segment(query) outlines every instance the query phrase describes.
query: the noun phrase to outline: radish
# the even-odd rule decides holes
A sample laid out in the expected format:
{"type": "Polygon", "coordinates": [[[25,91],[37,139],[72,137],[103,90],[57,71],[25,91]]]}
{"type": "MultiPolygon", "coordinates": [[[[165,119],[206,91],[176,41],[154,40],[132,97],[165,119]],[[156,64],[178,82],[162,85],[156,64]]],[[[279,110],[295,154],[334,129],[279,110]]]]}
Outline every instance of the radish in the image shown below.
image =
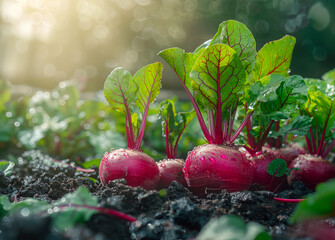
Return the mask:
{"type": "Polygon", "coordinates": [[[117,68],[113,70],[106,80],[104,87],[104,94],[111,107],[117,111],[124,113],[126,122],[126,130],[128,149],[121,149],[112,151],[104,156],[100,164],[99,173],[102,184],[107,185],[110,181],[121,178],[124,178],[129,186],[139,186],[148,189],[154,189],[159,181],[159,170],[157,165],[153,159],[144,153],[140,151],[141,143],[143,138],[149,106],[155,99],[159,92],[161,85],[161,79],[162,63],[155,63],[146,66],[137,71],[134,76],[122,68],[117,68]],[[131,110],[137,107],[142,116],[141,120],[138,115],[131,110]]]}
{"type": "Polygon", "coordinates": [[[309,130],[305,135],[305,138],[309,154],[300,155],[291,163],[290,167],[296,167],[300,169],[291,172],[291,174],[288,178],[289,183],[293,185],[293,182],[298,180],[303,182],[307,186],[314,189],[316,185],[331,178],[335,178],[335,166],[325,159],[330,152],[335,146],[335,137],[334,133],[335,127],[335,94],[334,87],[335,79],[324,79],[323,81],[319,80],[310,80],[308,83],[309,87],[306,104],[302,107],[301,112],[305,117],[313,117],[312,125],[309,130]]]}
{"type": "MultiPolygon", "coordinates": [[[[249,154],[248,157],[253,164],[254,170],[254,184],[263,189],[273,191],[286,180],[285,176],[279,178],[269,175],[266,170],[270,162],[277,158],[282,158],[279,152],[270,148],[265,148],[264,145],[270,136],[275,136],[275,146],[281,147],[281,135],[276,136],[279,132],[281,128],[280,121],[289,119],[298,108],[298,103],[303,103],[307,90],[306,84],[301,76],[288,76],[289,68],[295,43],[295,39],[290,36],[286,36],[281,39],[266,44],[257,54],[257,58],[255,66],[250,75],[248,90],[244,94],[244,109],[247,115],[251,105],[256,110],[252,118],[247,119],[245,136],[247,142],[244,146],[249,154]]],[[[295,130],[292,125],[287,126],[286,132],[295,130]]],[[[306,125],[300,131],[307,131],[306,125]]]]}
{"type": "Polygon", "coordinates": [[[158,188],[167,188],[174,179],[184,186],[186,186],[186,182],[184,176],[183,170],[185,163],[183,159],[177,159],[177,146],[182,134],[188,125],[195,115],[195,111],[189,112],[184,112],[176,114],[173,101],[168,99],[161,103],[161,109],[159,114],[162,121],[162,133],[165,138],[167,159],[165,159],[157,163],[159,168],[160,176],[160,180],[158,184],[158,188]]]}
{"type": "Polygon", "coordinates": [[[286,161],[288,165],[296,158],[301,154],[307,154],[307,150],[301,146],[296,143],[291,143],[283,148],[277,149],[279,157],[280,158],[284,159],[286,161]]]}
{"type": "Polygon", "coordinates": [[[159,169],[160,179],[157,188],[160,189],[169,187],[172,181],[176,181],[183,185],[183,186],[187,186],[183,171],[183,169],[185,165],[185,161],[182,159],[173,158],[170,158],[159,161],[157,164],[159,169]]]}
{"type": "MultiPolygon", "coordinates": [[[[179,48],[172,48],[161,51],[158,55],[164,58],[177,74],[193,105],[201,128],[205,137],[209,144],[196,147],[187,157],[184,170],[186,180],[190,189],[199,195],[203,195],[210,191],[216,191],[224,189],[231,191],[247,190],[251,184],[253,175],[252,166],[246,158],[233,144],[245,125],[245,119],[237,130],[233,131],[235,116],[239,100],[245,84],[247,75],[255,65],[256,43],[250,31],[241,23],[234,21],[226,21],[221,24],[217,33],[212,40],[208,41],[191,53],[187,53],[179,48]],[[203,117],[207,116],[207,124],[203,117]]],[[[252,114],[252,110],[246,118],[247,120],[252,114]]]]}

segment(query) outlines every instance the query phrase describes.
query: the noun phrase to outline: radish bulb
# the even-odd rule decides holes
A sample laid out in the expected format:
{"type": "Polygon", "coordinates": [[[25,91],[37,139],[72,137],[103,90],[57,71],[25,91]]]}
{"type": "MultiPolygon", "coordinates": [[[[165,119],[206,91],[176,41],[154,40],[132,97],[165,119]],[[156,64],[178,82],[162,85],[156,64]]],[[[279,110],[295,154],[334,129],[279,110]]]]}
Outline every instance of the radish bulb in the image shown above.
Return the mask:
{"type": "Polygon", "coordinates": [[[185,165],[185,161],[182,159],[166,159],[159,161],[157,164],[159,169],[159,173],[160,177],[159,182],[157,185],[157,189],[168,188],[172,181],[176,181],[183,185],[183,186],[187,186],[186,181],[184,177],[183,169],[185,165]]]}
{"type": "Polygon", "coordinates": [[[132,149],[120,149],[107,153],[106,153],[102,160],[99,171],[102,184],[105,185],[112,180],[124,178],[129,186],[138,186],[142,187],[146,189],[154,189],[159,181],[159,171],[156,162],[150,157],[146,154],[138,150],[132,149]]]}
{"type": "Polygon", "coordinates": [[[140,149],[144,133],[146,121],[150,104],[154,101],[158,94],[161,86],[161,79],[162,63],[155,63],[146,66],[137,71],[134,76],[122,68],[117,68],[113,70],[106,80],[104,87],[104,94],[111,107],[117,111],[124,112],[126,124],[126,130],[128,149],[121,149],[112,151],[104,156],[100,164],[99,173],[102,184],[106,185],[111,181],[117,179],[124,178],[129,186],[139,186],[148,189],[154,189],[158,183],[159,177],[159,170],[157,165],[153,159],[144,153],[140,151],[140,149]],[[131,110],[135,107],[137,107],[142,116],[139,116],[131,110]]]}
{"type": "Polygon", "coordinates": [[[184,112],[176,113],[173,101],[168,99],[162,102],[160,106],[160,111],[159,115],[162,122],[162,134],[165,138],[167,159],[158,162],[159,172],[160,170],[160,180],[157,188],[167,188],[174,179],[184,186],[186,186],[186,182],[184,176],[183,170],[185,163],[183,159],[177,159],[177,151],[178,143],[184,131],[195,115],[195,111],[188,112],[184,112]]]}
{"type": "Polygon", "coordinates": [[[319,156],[306,154],[298,157],[290,164],[289,168],[296,168],[299,170],[292,170],[290,175],[288,177],[288,182],[291,186],[295,181],[300,181],[304,183],[308,187],[315,190],[316,185],[320,183],[324,182],[332,178],[335,178],[335,165],[326,160],[319,156]]]}
{"type": "Polygon", "coordinates": [[[239,151],[236,147],[227,145],[206,144],[195,148],[189,155],[186,162],[184,170],[186,180],[192,191],[198,195],[204,195],[202,194],[225,189],[230,192],[240,191],[248,189],[250,187],[253,177],[253,170],[250,163],[246,158],[244,154],[239,151]]]}

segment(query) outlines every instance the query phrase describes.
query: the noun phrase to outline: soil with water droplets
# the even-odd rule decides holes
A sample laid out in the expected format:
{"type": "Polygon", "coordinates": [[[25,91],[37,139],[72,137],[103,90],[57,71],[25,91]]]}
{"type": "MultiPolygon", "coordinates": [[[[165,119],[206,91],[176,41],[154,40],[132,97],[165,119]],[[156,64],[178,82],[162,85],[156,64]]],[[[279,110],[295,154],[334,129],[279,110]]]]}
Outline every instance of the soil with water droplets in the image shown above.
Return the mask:
{"type": "MultiPolygon", "coordinates": [[[[66,194],[74,191],[80,186],[85,186],[93,195],[97,196],[102,207],[114,209],[133,216],[139,220],[132,223],[102,214],[96,214],[86,223],[61,233],[54,231],[51,227],[51,217],[40,217],[32,215],[27,217],[4,217],[0,222],[0,239],[12,240],[27,239],[48,239],[52,240],[79,239],[97,239],[101,240],[114,239],[194,239],[208,221],[223,215],[232,214],[240,216],[247,222],[254,221],[265,226],[274,239],[307,239],[303,236],[296,234],[296,230],[288,224],[288,220],[296,205],[291,203],[280,203],[273,200],[274,193],[263,191],[246,191],[230,193],[224,190],[217,193],[211,193],[203,198],[197,197],[179,183],[173,182],[167,189],[164,197],[156,191],[147,191],[141,188],[133,188],[126,185],[124,180],[116,180],[103,187],[99,180],[97,167],[95,172],[89,173],[78,172],[75,168],[48,166],[43,160],[46,156],[37,151],[23,153],[14,169],[13,174],[8,178],[0,171],[0,195],[7,195],[11,201],[21,201],[27,198],[41,199],[50,202],[60,199],[66,194]],[[98,179],[96,183],[89,178],[98,179]]],[[[311,191],[300,184],[295,184],[293,188],[276,194],[276,196],[283,198],[300,198],[311,191]]]]}

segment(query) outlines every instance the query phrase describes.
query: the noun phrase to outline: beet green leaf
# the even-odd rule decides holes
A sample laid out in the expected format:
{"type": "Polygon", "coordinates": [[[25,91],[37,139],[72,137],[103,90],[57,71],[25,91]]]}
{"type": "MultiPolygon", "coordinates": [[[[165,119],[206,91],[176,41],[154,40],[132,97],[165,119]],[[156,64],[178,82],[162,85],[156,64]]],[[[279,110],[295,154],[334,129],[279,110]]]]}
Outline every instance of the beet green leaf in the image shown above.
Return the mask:
{"type": "Polygon", "coordinates": [[[126,114],[128,111],[130,114],[130,109],[131,105],[135,102],[136,98],[136,94],[138,90],[138,86],[133,80],[131,74],[123,68],[115,68],[110,74],[106,80],[104,86],[104,94],[107,100],[110,104],[112,108],[118,111],[124,112],[126,114]]]}
{"type": "Polygon", "coordinates": [[[256,42],[252,34],[248,28],[243,24],[237,21],[233,20],[229,20],[220,24],[217,32],[211,41],[209,45],[210,46],[221,43],[226,44],[235,50],[242,63],[245,70],[248,74],[252,70],[255,64],[256,60],[256,42]]]}
{"type": "Polygon", "coordinates": [[[224,44],[217,44],[207,48],[203,53],[196,61],[191,71],[192,83],[193,89],[202,97],[205,104],[211,109],[217,112],[216,114],[222,115],[222,111],[228,107],[239,98],[240,92],[243,88],[244,83],[246,78],[246,74],[241,62],[235,50],[224,44]]]}
{"type": "Polygon", "coordinates": [[[270,42],[264,45],[262,49],[257,53],[257,58],[255,66],[252,73],[252,82],[257,81],[257,80],[274,73],[283,75],[288,77],[290,64],[292,56],[293,49],[296,41],[294,37],[290,36],[286,36],[278,40],[270,42]]]}
{"type": "Polygon", "coordinates": [[[150,104],[154,101],[158,94],[161,86],[162,64],[157,62],[146,66],[137,71],[132,78],[130,73],[122,68],[117,68],[113,70],[106,80],[104,88],[104,93],[107,100],[110,104],[112,108],[125,114],[126,124],[126,129],[128,148],[133,149],[138,149],[140,148],[144,133],[145,125],[150,104]],[[137,114],[133,112],[131,107],[135,102],[142,116],[140,120],[137,114]]]}
{"type": "Polygon", "coordinates": [[[257,101],[260,101],[260,108],[264,114],[266,114],[274,120],[279,120],[285,118],[289,118],[292,113],[296,111],[299,103],[303,105],[306,101],[307,87],[302,77],[296,75],[288,77],[287,78],[281,75],[273,74],[263,80],[264,85],[263,87],[260,81],[255,84],[258,85],[256,91],[253,92],[254,96],[258,91],[257,101]]]}
{"type": "Polygon", "coordinates": [[[184,88],[190,92],[188,93],[192,93],[190,74],[192,68],[195,61],[200,55],[203,51],[205,49],[203,49],[198,52],[194,53],[186,53],[183,49],[177,48],[170,48],[162,51],[157,54],[164,59],[172,68],[176,73],[183,84],[184,88]]]}
{"type": "Polygon", "coordinates": [[[138,71],[135,74],[133,78],[139,88],[136,95],[137,99],[136,100],[136,104],[140,110],[143,115],[145,114],[145,111],[148,111],[148,107],[156,98],[159,93],[159,91],[161,87],[161,79],[163,66],[161,63],[157,62],[146,66],[142,68],[138,71]]]}
{"type": "Polygon", "coordinates": [[[174,102],[169,99],[161,102],[161,109],[159,114],[162,121],[162,131],[163,135],[166,139],[166,153],[168,158],[176,158],[177,154],[177,149],[178,143],[184,131],[195,115],[195,111],[187,112],[182,112],[177,114],[175,111],[174,102]]]}
{"type": "Polygon", "coordinates": [[[335,98],[333,99],[319,91],[313,91],[309,90],[308,95],[308,100],[306,103],[307,109],[309,110],[309,114],[310,114],[315,118],[317,122],[317,126],[319,126],[324,133],[325,137],[330,134],[333,128],[334,130],[335,126],[335,98]]]}
{"type": "Polygon", "coordinates": [[[308,116],[304,116],[298,115],[292,121],[285,125],[282,125],[278,131],[272,131],[269,135],[269,137],[277,137],[281,136],[283,137],[287,135],[288,134],[292,134],[295,136],[304,136],[307,132],[309,128],[312,124],[312,118],[308,116]]]}
{"type": "Polygon", "coordinates": [[[282,177],[284,175],[288,173],[287,164],[285,160],[278,158],[273,160],[269,163],[269,164],[267,168],[267,173],[272,176],[278,177],[282,177]]]}

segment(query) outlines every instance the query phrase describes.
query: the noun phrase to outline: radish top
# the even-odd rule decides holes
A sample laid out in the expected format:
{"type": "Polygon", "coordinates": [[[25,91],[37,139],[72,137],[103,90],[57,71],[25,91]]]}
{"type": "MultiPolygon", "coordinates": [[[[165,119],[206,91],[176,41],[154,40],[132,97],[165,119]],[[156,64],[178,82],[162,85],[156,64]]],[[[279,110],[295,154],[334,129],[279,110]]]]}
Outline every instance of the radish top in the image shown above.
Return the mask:
{"type": "Polygon", "coordinates": [[[313,119],[312,125],[309,129],[308,133],[306,133],[305,137],[308,149],[310,154],[314,154],[325,158],[328,154],[335,146],[335,76],[335,69],[323,75],[323,80],[312,79],[306,80],[309,87],[307,96],[308,98],[305,105],[301,110],[301,114],[306,117],[312,117],[313,119]]]}
{"type": "Polygon", "coordinates": [[[245,124],[245,120],[235,132],[233,132],[233,127],[236,111],[248,74],[254,66],[256,59],[256,43],[252,34],[246,26],[239,22],[233,20],[229,20],[222,23],[214,37],[200,46],[192,53],[185,53],[184,49],[176,48],[172,48],[161,51],[159,55],[167,61],[177,74],[191,101],[195,110],[200,125],[205,137],[209,143],[219,144],[228,143],[232,143],[238,136],[245,124]],[[205,122],[204,115],[207,117],[207,123],[205,122]]]}
{"type": "Polygon", "coordinates": [[[174,103],[172,100],[168,99],[161,103],[160,113],[159,114],[162,121],[162,133],[166,140],[166,150],[167,158],[171,159],[175,159],[177,156],[177,149],[178,143],[184,131],[195,115],[195,111],[187,112],[181,112],[177,114],[175,110],[174,103]]]}
{"type": "Polygon", "coordinates": [[[126,122],[126,131],[128,147],[130,149],[140,149],[144,133],[145,125],[150,104],[154,101],[158,94],[161,86],[161,79],[163,66],[162,63],[157,62],[146,66],[137,71],[133,76],[126,70],[120,67],[113,70],[107,78],[104,85],[104,94],[111,107],[117,111],[124,113],[126,122]],[[138,115],[133,109],[136,108],[140,113],[140,118],[138,115]]]}

